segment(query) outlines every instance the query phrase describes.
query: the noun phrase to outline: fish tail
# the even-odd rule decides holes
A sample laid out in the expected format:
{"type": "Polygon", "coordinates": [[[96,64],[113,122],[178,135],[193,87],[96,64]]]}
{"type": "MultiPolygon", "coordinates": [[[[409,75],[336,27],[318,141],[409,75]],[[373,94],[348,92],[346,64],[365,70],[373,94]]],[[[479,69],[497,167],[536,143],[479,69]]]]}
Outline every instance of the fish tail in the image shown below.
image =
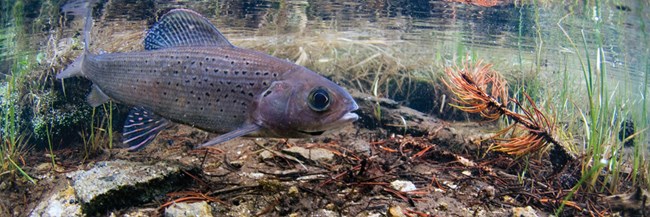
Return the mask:
{"type": "Polygon", "coordinates": [[[83,53],[78,57],[60,73],[56,75],[56,79],[62,79],[71,77],[82,76],[83,78],[84,74],[82,68],[83,63],[85,58],[89,54],[90,32],[92,28],[93,23],[92,14],[94,1],[90,1],[86,3],[87,9],[85,17],[85,23],[83,28],[84,48],[83,53]]]}
{"type": "Polygon", "coordinates": [[[93,1],[89,1],[87,6],[88,8],[86,13],[85,22],[83,30],[84,34],[84,53],[85,53],[89,52],[88,45],[89,47],[90,39],[90,32],[92,28],[93,22],[92,15],[93,9],[92,4],[93,6],[93,1]]]}

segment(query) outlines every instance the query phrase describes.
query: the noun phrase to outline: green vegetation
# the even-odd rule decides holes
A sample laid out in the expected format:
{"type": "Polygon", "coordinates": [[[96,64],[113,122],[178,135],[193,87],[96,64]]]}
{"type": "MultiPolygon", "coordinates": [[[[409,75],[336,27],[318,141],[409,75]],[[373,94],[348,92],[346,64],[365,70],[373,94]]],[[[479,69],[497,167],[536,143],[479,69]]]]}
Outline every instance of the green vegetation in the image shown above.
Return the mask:
{"type": "Polygon", "coordinates": [[[101,106],[102,112],[96,112],[101,107],[93,108],[92,111],[91,119],[89,128],[81,130],[81,136],[83,141],[84,155],[84,159],[87,160],[97,154],[102,150],[111,149],[113,145],[113,111],[117,108],[110,102],[101,106]]]}
{"type": "Polygon", "coordinates": [[[14,58],[10,72],[6,79],[0,86],[1,93],[0,102],[0,175],[19,173],[28,180],[34,183],[36,182],[26,173],[25,173],[17,162],[23,162],[22,157],[25,153],[27,148],[26,137],[21,130],[21,116],[23,112],[19,105],[20,101],[20,97],[19,92],[21,87],[19,86],[24,80],[24,75],[28,73],[31,67],[29,55],[21,52],[21,43],[13,43],[20,38],[24,37],[25,33],[22,29],[23,17],[22,13],[24,5],[20,1],[15,3],[11,9],[3,8],[3,12],[10,12],[15,18],[11,21],[12,26],[3,31],[4,36],[3,47],[14,52],[13,56],[14,58]]]}

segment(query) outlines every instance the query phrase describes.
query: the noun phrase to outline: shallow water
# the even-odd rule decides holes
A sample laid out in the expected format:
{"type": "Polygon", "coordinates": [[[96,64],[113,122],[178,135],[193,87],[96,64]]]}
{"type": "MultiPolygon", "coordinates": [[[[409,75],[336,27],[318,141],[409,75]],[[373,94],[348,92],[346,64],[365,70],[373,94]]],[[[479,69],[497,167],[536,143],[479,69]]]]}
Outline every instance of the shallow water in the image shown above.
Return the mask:
{"type": "MultiPolygon", "coordinates": [[[[495,65],[495,69],[505,74],[511,83],[538,82],[545,90],[542,94],[554,94],[548,89],[561,89],[563,81],[568,79],[569,91],[584,92],[585,82],[582,71],[588,60],[595,66],[600,37],[609,89],[624,97],[621,104],[638,105],[643,96],[643,88],[648,62],[647,36],[648,3],[641,1],[576,2],[559,4],[543,1],[523,4],[509,1],[338,1],[133,1],[116,0],[103,3],[94,13],[95,22],[91,47],[94,52],[122,52],[141,49],[141,41],[147,28],[153,24],[157,17],[172,8],[190,8],[211,19],[220,30],[236,45],[256,49],[263,49],[273,55],[307,65],[319,65],[317,71],[334,78],[357,68],[364,70],[388,70],[393,66],[397,72],[428,78],[440,72],[441,68],[460,63],[465,58],[482,59],[495,65]],[[339,60],[355,55],[362,61],[350,67],[339,60]],[[377,67],[378,58],[386,62],[387,66],[377,67]]],[[[0,72],[7,75],[16,70],[16,62],[36,62],[52,73],[71,61],[70,50],[77,50],[81,47],[80,32],[83,21],[79,15],[84,13],[83,1],[3,1],[0,37],[0,72]]],[[[373,81],[374,73],[361,73],[361,80],[373,81]]],[[[389,87],[384,87],[385,96],[391,96],[389,87]]],[[[365,84],[351,84],[363,89],[370,85],[365,84]]]]}
{"type": "MultiPolygon", "coordinates": [[[[594,20],[603,19],[602,35],[609,75],[616,80],[629,81],[638,86],[644,76],[643,62],[646,51],[639,43],[643,43],[648,9],[636,1],[608,2],[601,3],[601,16],[593,15],[594,6],[579,4],[558,4],[546,3],[518,5],[508,1],[496,1],[503,3],[492,7],[485,7],[448,1],[371,1],[365,2],[331,1],[326,2],[316,1],[225,1],[217,3],[209,1],[186,2],[182,1],[110,1],[103,8],[100,25],[109,25],[125,21],[137,21],[146,20],[149,26],[154,21],[153,17],[171,8],[183,7],[191,8],[215,20],[218,27],[230,37],[256,36],[289,34],[295,37],[316,32],[349,35],[359,38],[379,39],[407,44],[416,44],[419,49],[411,51],[405,50],[404,56],[419,55],[440,55],[446,59],[465,53],[474,53],[504,67],[519,67],[527,71],[540,65],[543,71],[559,71],[566,65],[568,71],[580,72],[581,68],[576,63],[574,51],[559,25],[563,27],[582,52],[582,32],[586,36],[587,50],[596,50],[594,20]]],[[[0,56],[4,62],[11,60],[16,51],[14,47],[24,50],[42,50],[47,36],[57,32],[38,32],[48,30],[48,18],[43,7],[62,5],[62,10],[74,15],[75,10],[69,10],[71,6],[80,7],[78,1],[61,3],[46,1],[24,5],[23,26],[16,28],[11,13],[17,1],[3,1],[3,9],[0,56]],[[28,47],[19,47],[26,43],[28,47]],[[14,37],[28,37],[19,39],[14,37]]],[[[80,30],[67,28],[80,26],[64,26],[64,32],[80,30]]],[[[148,25],[136,27],[144,32],[148,25]]]]}

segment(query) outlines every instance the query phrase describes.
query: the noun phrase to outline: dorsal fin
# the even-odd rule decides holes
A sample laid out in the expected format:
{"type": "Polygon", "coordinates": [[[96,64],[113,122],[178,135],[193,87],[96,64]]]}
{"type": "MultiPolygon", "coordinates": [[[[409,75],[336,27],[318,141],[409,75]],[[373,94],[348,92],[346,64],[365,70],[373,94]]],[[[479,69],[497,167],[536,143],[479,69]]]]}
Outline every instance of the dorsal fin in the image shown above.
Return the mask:
{"type": "Polygon", "coordinates": [[[144,46],[146,50],[152,50],[180,46],[233,46],[217,29],[210,21],[196,12],[186,9],[174,9],[165,14],[148,32],[144,40],[144,46]]]}

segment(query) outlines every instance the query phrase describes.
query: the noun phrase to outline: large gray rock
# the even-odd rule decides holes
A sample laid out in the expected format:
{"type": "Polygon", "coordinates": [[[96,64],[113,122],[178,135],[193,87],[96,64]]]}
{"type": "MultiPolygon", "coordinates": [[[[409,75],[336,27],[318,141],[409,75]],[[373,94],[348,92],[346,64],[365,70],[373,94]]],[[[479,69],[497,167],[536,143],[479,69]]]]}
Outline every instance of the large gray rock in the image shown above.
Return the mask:
{"type": "Polygon", "coordinates": [[[29,216],[34,217],[44,217],[73,216],[82,216],[81,207],[77,201],[74,190],[71,186],[66,186],[59,190],[55,191],[48,197],[44,197],[43,199],[35,208],[30,214],[29,216]]]}
{"type": "Polygon", "coordinates": [[[159,162],[153,165],[139,162],[133,162],[121,160],[109,161],[97,162],[94,167],[89,170],[69,173],[67,177],[71,179],[72,186],[81,204],[83,212],[88,215],[92,215],[113,209],[117,209],[131,206],[150,201],[156,197],[164,195],[170,191],[192,182],[190,177],[186,176],[182,171],[181,166],[165,162],[159,162]]]}

